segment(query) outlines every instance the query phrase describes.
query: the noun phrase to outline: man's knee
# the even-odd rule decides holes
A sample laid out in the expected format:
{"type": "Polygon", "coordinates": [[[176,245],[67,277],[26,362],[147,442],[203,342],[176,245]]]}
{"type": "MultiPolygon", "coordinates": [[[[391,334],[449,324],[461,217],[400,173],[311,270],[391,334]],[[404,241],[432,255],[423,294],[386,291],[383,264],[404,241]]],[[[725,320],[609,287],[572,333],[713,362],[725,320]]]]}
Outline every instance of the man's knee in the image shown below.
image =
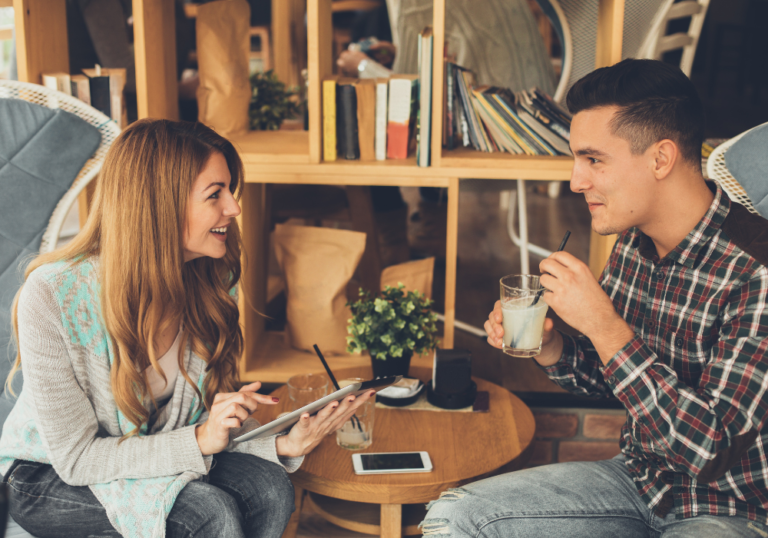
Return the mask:
{"type": "Polygon", "coordinates": [[[471,492],[463,488],[454,488],[442,492],[437,500],[431,501],[427,506],[428,511],[424,520],[420,525],[423,535],[431,538],[464,536],[464,529],[474,525],[471,522],[473,512],[471,492]]]}

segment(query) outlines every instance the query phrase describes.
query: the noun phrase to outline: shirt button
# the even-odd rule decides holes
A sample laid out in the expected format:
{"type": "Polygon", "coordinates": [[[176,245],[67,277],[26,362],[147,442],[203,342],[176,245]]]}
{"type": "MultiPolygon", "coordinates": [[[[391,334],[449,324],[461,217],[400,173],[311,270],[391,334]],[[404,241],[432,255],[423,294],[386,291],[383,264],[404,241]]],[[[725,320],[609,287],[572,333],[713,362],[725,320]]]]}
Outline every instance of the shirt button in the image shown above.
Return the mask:
{"type": "Polygon", "coordinates": [[[665,273],[662,271],[656,271],[658,272],[654,273],[653,278],[656,280],[663,280],[665,276],[665,273]]]}
{"type": "Polygon", "coordinates": [[[675,343],[676,347],[681,348],[684,346],[684,340],[681,338],[676,338],[675,343]]]}
{"type": "Polygon", "coordinates": [[[652,320],[648,320],[647,322],[647,326],[652,329],[655,325],[655,322],[652,320]]]}
{"type": "Polygon", "coordinates": [[[615,376],[612,375],[608,377],[608,381],[609,383],[614,385],[618,384],[617,380],[615,376]]]}

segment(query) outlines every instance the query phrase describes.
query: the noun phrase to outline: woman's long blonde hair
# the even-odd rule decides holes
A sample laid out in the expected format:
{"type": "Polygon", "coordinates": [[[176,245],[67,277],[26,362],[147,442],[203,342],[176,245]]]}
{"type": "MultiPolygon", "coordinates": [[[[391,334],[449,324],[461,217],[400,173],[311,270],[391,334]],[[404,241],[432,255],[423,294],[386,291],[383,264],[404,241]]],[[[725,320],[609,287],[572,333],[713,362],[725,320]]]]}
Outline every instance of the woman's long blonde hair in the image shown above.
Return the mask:
{"type": "MultiPolygon", "coordinates": [[[[242,161],[231,143],[202,124],[161,120],[141,120],[132,124],[116,139],[107,156],[97,182],[91,212],[83,229],[68,245],[34,259],[26,269],[25,280],[38,266],[57,261],[77,262],[97,255],[101,286],[101,309],[105,326],[113,344],[114,358],[111,370],[111,386],[117,406],[136,427],[132,434],[148,421],[148,411],[141,401],[148,393],[145,370],[151,365],[158,369],[158,351],[154,345],[157,336],[179,319],[183,326],[182,342],[190,341],[192,351],[206,361],[205,396],[197,394],[209,410],[216,392],[237,390],[238,376],[237,362],[244,348],[237,301],[230,293],[240,280],[240,232],[234,220],[228,228],[225,257],[218,259],[203,257],[185,263],[183,241],[189,195],[194,182],[214,152],[219,152],[225,157],[231,176],[230,191],[239,199],[244,176],[242,161]]],[[[13,332],[18,343],[18,301],[20,290],[12,306],[13,332]]],[[[183,344],[178,357],[181,375],[197,390],[196,380],[192,381],[183,366],[183,344]]],[[[6,382],[7,388],[22,362],[20,351],[6,382]]]]}

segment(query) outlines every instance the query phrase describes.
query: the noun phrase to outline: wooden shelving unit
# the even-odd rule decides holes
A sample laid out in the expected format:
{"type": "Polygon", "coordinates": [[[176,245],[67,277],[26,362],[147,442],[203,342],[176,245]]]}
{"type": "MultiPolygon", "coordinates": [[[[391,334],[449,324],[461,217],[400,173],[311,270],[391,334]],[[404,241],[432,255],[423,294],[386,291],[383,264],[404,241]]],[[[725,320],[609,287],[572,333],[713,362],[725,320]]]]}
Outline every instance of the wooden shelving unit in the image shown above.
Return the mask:
{"type": "MultiPolygon", "coordinates": [[[[488,154],[465,149],[443,150],[439,136],[433,136],[431,168],[416,167],[415,158],[377,162],[341,161],[322,163],[321,80],[332,73],[332,24],[333,1],[329,0],[307,0],[307,50],[309,81],[309,131],[253,132],[233,139],[245,164],[246,182],[241,203],[244,211],[239,219],[243,238],[243,276],[240,297],[241,320],[245,337],[245,350],[240,369],[242,379],[284,383],[292,373],[318,370],[319,362],[313,354],[293,350],[287,345],[283,334],[266,332],[262,315],[266,303],[268,280],[264,262],[268,245],[268,183],[417,186],[448,187],[445,313],[446,319],[442,346],[453,347],[454,331],[459,188],[462,178],[553,180],[568,181],[573,160],[566,157],[533,157],[494,153],[488,154]]],[[[173,0],[133,0],[138,108],[140,117],[178,119],[173,0]]],[[[45,71],[69,71],[65,17],[65,0],[13,0],[16,16],[19,79],[40,84],[40,74],[45,71]]],[[[620,61],[623,24],[624,0],[600,0],[596,68],[620,61]]],[[[434,80],[442,80],[445,27],[445,0],[434,0],[434,80]]],[[[590,252],[590,265],[596,274],[603,268],[614,240],[592,234],[590,252]]],[[[276,43],[291,32],[283,0],[276,0],[279,10],[273,12],[273,38],[276,43]]],[[[433,84],[433,134],[442,131],[442,84],[433,84]]],[[[354,356],[330,357],[331,365],[341,367],[363,364],[367,359],[354,356]]],[[[275,44],[275,70],[280,75],[287,52],[275,44]]],[[[428,363],[428,357],[419,357],[413,361],[428,363]]]]}

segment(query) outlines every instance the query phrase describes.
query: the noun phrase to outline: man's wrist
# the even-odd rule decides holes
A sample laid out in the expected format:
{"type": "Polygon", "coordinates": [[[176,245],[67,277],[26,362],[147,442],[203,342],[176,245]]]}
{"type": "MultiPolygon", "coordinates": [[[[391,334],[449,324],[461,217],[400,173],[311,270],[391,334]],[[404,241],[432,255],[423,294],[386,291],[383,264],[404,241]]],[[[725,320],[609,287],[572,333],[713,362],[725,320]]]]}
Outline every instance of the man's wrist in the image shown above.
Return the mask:
{"type": "Polygon", "coordinates": [[[615,317],[604,325],[604,329],[597,334],[588,336],[599,356],[603,365],[607,366],[613,357],[618,353],[636,336],[634,331],[624,319],[619,315],[615,313],[615,317]]]}
{"type": "Polygon", "coordinates": [[[553,331],[553,336],[549,343],[543,346],[540,355],[534,357],[537,363],[544,367],[554,366],[561,358],[564,346],[562,335],[557,331],[553,331]]]}

